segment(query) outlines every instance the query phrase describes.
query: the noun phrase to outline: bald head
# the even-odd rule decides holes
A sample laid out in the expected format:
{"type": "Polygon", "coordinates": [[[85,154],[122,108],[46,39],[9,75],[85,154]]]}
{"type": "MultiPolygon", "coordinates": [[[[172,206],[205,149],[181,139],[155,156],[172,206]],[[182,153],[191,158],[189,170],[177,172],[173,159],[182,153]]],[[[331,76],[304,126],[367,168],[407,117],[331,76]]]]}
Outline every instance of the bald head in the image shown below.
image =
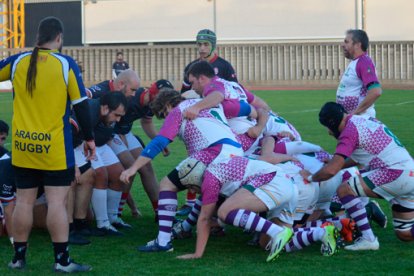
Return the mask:
{"type": "Polygon", "coordinates": [[[115,90],[123,92],[127,97],[134,95],[135,91],[140,87],[140,79],[138,75],[135,71],[131,69],[128,69],[121,72],[114,81],[114,86],[115,90]]]}

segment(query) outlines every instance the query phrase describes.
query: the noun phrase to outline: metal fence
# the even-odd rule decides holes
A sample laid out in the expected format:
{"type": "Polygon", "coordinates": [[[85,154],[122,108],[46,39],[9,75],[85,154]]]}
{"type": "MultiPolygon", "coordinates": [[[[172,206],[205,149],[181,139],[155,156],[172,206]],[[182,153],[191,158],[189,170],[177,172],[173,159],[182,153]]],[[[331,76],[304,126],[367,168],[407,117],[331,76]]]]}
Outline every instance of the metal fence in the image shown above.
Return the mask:
{"type": "MultiPolygon", "coordinates": [[[[259,84],[276,84],[282,81],[319,81],[330,80],[334,81],[339,79],[347,64],[340,43],[306,43],[272,44],[243,44],[219,45],[218,49],[219,55],[231,62],[236,70],[238,78],[242,82],[259,84]]],[[[195,45],[152,45],[148,46],[102,47],[68,47],[64,49],[64,53],[70,55],[82,64],[84,68],[84,82],[90,84],[111,78],[111,70],[117,51],[124,52],[124,59],[129,63],[130,67],[138,72],[143,82],[147,83],[160,78],[166,78],[174,82],[181,82],[183,75],[183,70],[186,65],[197,57],[197,50],[195,45]]],[[[374,61],[379,78],[391,82],[398,82],[402,80],[414,81],[413,65],[414,61],[414,41],[407,42],[371,42],[369,52],[374,61]]],[[[1,52],[4,58],[19,51],[15,49],[3,49],[1,52]]]]}

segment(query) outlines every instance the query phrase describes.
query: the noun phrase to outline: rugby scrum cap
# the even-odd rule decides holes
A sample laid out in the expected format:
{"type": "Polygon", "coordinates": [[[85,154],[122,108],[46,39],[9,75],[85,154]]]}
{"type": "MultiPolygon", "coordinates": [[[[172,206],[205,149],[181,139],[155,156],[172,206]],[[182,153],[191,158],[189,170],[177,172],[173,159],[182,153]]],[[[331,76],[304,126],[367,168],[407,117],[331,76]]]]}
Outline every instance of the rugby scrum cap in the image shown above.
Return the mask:
{"type": "Polygon", "coordinates": [[[320,111],[319,115],[319,119],[320,123],[326,127],[330,130],[331,130],[335,138],[339,137],[340,133],[338,129],[341,122],[346,111],[343,106],[337,103],[333,102],[326,102],[328,103],[324,104],[320,111]]]}
{"type": "Polygon", "coordinates": [[[160,79],[152,84],[148,90],[150,95],[150,100],[152,100],[158,95],[159,91],[163,88],[169,88],[174,89],[174,88],[170,81],[164,79],[160,79]]]}
{"type": "Polygon", "coordinates": [[[196,39],[197,42],[207,42],[211,44],[212,51],[216,48],[216,44],[217,40],[216,34],[212,31],[208,29],[203,29],[198,32],[196,39]]]}

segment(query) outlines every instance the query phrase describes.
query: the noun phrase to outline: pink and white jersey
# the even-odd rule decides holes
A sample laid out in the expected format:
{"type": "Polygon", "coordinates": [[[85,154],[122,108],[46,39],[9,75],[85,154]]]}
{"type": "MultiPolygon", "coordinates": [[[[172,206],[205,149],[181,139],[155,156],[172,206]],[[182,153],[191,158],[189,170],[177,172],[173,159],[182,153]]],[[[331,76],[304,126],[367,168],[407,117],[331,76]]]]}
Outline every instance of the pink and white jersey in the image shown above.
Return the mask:
{"type": "Polygon", "coordinates": [[[216,91],[222,93],[225,100],[231,99],[242,100],[251,103],[254,99],[254,95],[238,83],[225,80],[218,77],[214,77],[211,81],[209,85],[204,88],[203,95],[205,97],[211,93],[216,91]]]}
{"type": "Polygon", "coordinates": [[[240,101],[245,102],[250,104],[254,99],[254,95],[238,83],[225,80],[218,77],[214,77],[211,81],[209,85],[204,88],[203,95],[205,97],[214,92],[218,92],[222,94],[224,98],[222,103],[225,114],[227,118],[237,117],[239,113],[240,109],[240,101]]]}
{"type": "Polygon", "coordinates": [[[269,112],[269,118],[264,129],[263,134],[265,135],[278,136],[278,133],[283,132],[288,132],[292,134],[295,138],[295,141],[301,141],[301,137],[299,133],[292,124],[291,125],[288,121],[281,117],[271,112],[269,112]]]}
{"type": "MultiPolygon", "coordinates": [[[[375,83],[379,84],[379,82],[376,73],[375,67],[371,59],[366,53],[361,56],[351,61],[346,69],[345,73],[342,75],[340,83],[337,90],[336,98],[336,102],[342,105],[349,114],[355,111],[359,104],[363,101],[367,94],[368,85],[375,83]]],[[[374,105],[372,105],[361,115],[375,118],[375,112],[374,105]]]]}
{"type": "Polygon", "coordinates": [[[368,119],[362,116],[350,115],[346,119],[346,124],[338,139],[339,139],[336,149],[336,153],[346,157],[349,157],[363,165],[369,170],[381,168],[404,170],[410,170],[414,169],[414,162],[411,156],[398,139],[384,124],[372,118],[368,119]]]}
{"type": "Polygon", "coordinates": [[[193,120],[188,120],[183,117],[184,110],[200,101],[200,99],[190,99],[182,102],[169,113],[164,122],[160,130],[159,134],[173,141],[176,136],[179,136],[183,141],[186,147],[189,156],[194,154],[199,151],[206,148],[223,139],[227,139],[237,143],[236,137],[229,127],[222,108],[221,105],[208,109],[201,110],[197,118],[193,120]]]}

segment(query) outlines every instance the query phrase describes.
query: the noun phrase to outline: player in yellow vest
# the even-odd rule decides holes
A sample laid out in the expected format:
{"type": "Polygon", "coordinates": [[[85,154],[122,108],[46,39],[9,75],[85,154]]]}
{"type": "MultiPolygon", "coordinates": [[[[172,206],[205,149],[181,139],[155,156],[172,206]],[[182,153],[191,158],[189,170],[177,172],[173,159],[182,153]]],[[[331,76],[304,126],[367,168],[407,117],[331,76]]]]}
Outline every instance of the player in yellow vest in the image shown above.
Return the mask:
{"type": "Polygon", "coordinates": [[[14,55],[0,62],[0,81],[12,80],[14,98],[13,102],[12,137],[12,162],[16,176],[17,198],[16,205],[13,215],[14,242],[15,254],[13,259],[8,266],[13,269],[21,269],[25,267],[25,258],[28,239],[33,220],[32,211],[36,197],[38,187],[44,186],[48,204],[47,225],[52,239],[55,256],[54,270],[58,272],[67,272],[88,271],[92,267],[75,263],[69,258],[68,246],[68,219],[65,205],[70,183],[74,180],[75,170],[74,150],[72,144],[71,126],[69,120],[71,104],[78,117],[79,123],[85,135],[87,156],[93,157],[95,153],[95,146],[86,94],[79,69],[73,59],[60,53],[63,43],[63,23],[55,17],[46,17],[39,24],[35,48],[31,51],[14,55]]]}

